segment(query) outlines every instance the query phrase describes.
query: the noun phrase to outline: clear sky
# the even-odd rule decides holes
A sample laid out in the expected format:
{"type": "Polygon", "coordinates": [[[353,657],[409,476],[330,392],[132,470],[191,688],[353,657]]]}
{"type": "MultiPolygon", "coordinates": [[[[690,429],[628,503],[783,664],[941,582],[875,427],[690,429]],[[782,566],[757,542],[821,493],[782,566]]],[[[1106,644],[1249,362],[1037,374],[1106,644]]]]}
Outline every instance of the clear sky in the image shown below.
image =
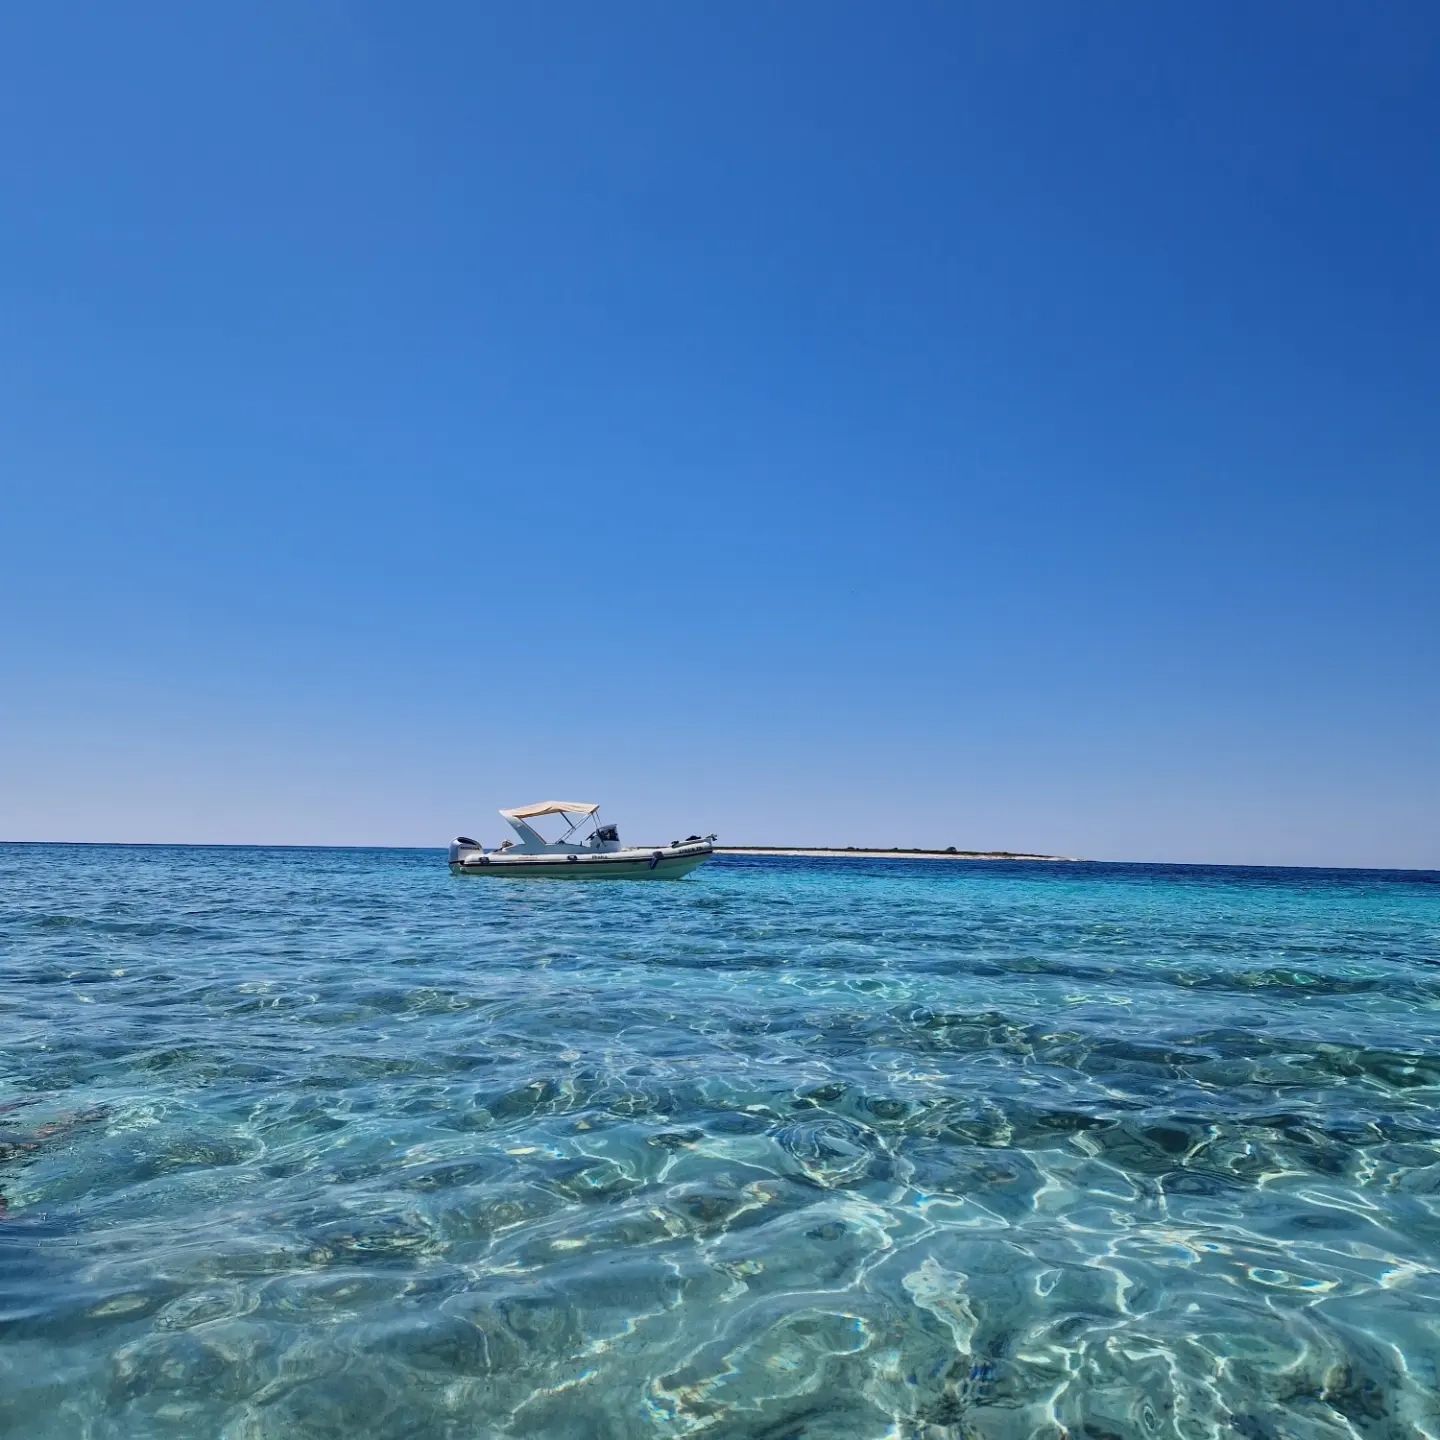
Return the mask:
{"type": "Polygon", "coordinates": [[[680,3],[138,4],[9,6],[0,38],[0,838],[440,844],[458,830],[498,839],[495,807],[545,798],[599,799],[637,841],[713,829],[730,841],[996,846],[1109,858],[1440,866],[1440,7],[1426,3],[680,3]]]}

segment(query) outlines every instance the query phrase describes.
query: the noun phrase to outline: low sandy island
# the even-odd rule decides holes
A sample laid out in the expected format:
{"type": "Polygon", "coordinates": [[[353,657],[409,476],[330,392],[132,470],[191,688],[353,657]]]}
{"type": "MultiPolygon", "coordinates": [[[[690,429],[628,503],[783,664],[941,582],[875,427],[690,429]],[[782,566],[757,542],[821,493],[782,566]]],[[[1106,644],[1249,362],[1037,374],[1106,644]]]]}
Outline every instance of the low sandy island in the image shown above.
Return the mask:
{"type": "Polygon", "coordinates": [[[981,852],[957,850],[881,849],[862,849],[849,847],[715,846],[715,853],[722,854],[790,857],[891,859],[902,860],[946,860],[1074,862],[1073,857],[1011,852],[981,852]]]}

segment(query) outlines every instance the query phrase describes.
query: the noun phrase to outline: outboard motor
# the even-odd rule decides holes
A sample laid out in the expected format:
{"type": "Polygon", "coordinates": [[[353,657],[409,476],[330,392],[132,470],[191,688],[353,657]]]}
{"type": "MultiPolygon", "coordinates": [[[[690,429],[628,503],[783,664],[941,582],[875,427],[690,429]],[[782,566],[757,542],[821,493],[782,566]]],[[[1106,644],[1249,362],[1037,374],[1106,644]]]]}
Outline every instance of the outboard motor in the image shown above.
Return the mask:
{"type": "Polygon", "coordinates": [[[484,847],[470,837],[458,836],[451,844],[449,848],[449,861],[451,865],[458,864],[471,863],[484,855],[484,847]]]}
{"type": "Polygon", "coordinates": [[[618,833],[618,827],[614,824],[606,824],[598,827],[591,838],[591,848],[598,851],[607,852],[617,851],[622,848],[618,833]]]}

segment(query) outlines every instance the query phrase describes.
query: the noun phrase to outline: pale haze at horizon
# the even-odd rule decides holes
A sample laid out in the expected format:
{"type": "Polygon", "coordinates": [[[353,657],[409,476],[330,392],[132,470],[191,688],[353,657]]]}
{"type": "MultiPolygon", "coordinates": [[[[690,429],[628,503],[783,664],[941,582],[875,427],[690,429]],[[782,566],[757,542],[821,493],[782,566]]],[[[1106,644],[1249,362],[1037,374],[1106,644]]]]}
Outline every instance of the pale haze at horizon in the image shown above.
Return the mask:
{"type": "Polygon", "coordinates": [[[441,844],[458,831],[498,841],[497,807],[550,798],[597,800],[636,842],[714,830],[733,843],[997,847],[1112,859],[1440,867],[1440,406],[1440,166],[1440,13],[1429,7],[977,7],[353,6],[307,3],[263,13],[144,4],[108,13],[36,6],[9,16],[0,234],[0,839],[441,844]]]}

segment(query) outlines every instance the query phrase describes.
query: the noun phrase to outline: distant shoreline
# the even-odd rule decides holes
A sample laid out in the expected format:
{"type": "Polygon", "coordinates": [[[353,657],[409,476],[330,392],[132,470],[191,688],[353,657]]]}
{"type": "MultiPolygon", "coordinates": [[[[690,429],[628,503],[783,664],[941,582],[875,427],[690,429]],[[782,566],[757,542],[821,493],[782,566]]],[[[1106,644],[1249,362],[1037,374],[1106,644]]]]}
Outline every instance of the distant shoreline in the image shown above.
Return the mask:
{"type": "Polygon", "coordinates": [[[930,860],[1017,861],[1076,863],[1074,857],[1018,852],[988,851],[902,849],[865,849],[850,847],[735,846],[715,846],[715,854],[750,855],[808,858],[916,859],[930,860]]]}

